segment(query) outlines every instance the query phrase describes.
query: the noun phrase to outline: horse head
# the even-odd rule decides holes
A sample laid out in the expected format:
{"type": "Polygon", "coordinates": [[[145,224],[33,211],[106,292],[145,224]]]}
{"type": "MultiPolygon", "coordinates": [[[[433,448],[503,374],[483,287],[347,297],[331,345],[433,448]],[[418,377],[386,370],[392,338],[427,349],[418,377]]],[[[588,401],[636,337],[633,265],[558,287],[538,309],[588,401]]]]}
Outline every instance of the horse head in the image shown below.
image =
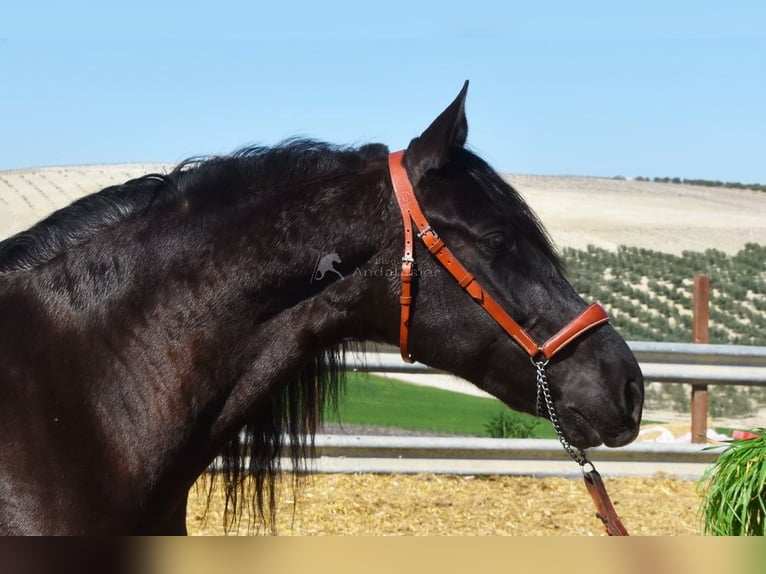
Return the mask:
{"type": "MultiPolygon", "coordinates": [[[[456,99],[421,135],[411,141],[402,159],[417,200],[436,234],[497,303],[536,341],[546,341],[588,307],[566,278],[564,268],[540,222],[519,194],[484,161],[466,148],[467,126],[465,111],[466,84],[456,99]]],[[[412,357],[420,362],[462,376],[517,410],[539,414],[536,369],[529,355],[470,297],[424,246],[413,240],[417,272],[413,274],[415,300],[407,322],[412,357]]],[[[584,448],[601,444],[620,446],[632,441],[637,434],[643,403],[643,379],[639,366],[624,340],[610,325],[598,323],[551,358],[548,368],[551,394],[563,434],[577,447],[584,448]]],[[[395,340],[400,325],[388,324],[389,337],[395,340]]]]}

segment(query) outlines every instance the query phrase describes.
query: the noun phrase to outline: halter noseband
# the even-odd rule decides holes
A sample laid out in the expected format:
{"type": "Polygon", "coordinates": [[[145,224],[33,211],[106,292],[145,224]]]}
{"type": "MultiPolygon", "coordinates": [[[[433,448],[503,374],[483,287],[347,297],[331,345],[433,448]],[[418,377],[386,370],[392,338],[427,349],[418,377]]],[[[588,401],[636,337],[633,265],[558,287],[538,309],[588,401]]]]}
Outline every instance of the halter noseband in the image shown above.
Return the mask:
{"type": "Polygon", "coordinates": [[[550,360],[554,355],[588,331],[608,321],[608,315],[600,304],[593,303],[541,346],[489,295],[446,246],[443,241],[430,226],[417,201],[403,162],[404,150],[389,155],[389,167],[394,190],[401,211],[404,228],[404,251],[400,276],[402,288],[401,295],[400,349],[403,360],[409,363],[414,362],[409,353],[409,324],[413,300],[412,287],[414,256],[414,244],[413,221],[418,230],[417,234],[429,251],[464,289],[536,363],[550,360]]]}

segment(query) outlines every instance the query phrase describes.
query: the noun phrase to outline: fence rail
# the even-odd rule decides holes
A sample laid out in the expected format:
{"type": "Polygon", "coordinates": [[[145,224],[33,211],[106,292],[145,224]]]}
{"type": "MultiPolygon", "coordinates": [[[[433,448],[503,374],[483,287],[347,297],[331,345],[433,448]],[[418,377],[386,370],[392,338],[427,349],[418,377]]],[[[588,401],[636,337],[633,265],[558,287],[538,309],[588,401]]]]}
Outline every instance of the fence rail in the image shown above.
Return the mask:
{"type": "MultiPolygon", "coordinates": [[[[339,456],[354,457],[477,460],[537,460],[551,459],[572,462],[557,439],[507,439],[471,437],[391,436],[361,435],[333,435],[321,434],[314,437],[317,456],[339,456]]],[[[719,453],[717,448],[698,444],[637,442],[620,448],[596,447],[588,450],[588,457],[595,462],[613,461],[620,462],[713,462],[719,453]]]]}
{"type": "MultiPolygon", "coordinates": [[[[506,439],[467,437],[360,436],[356,435],[321,435],[315,437],[317,456],[310,461],[308,468],[313,472],[344,473],[388,473],[411,474],[420,473],[466,475],[520,475],[536,477],[554,476],[579,477],[582,471],[566,454],[557,439],[506,439]]],[[[599,447],[588,450],[588,455],[604,476],[651,476],[657,473],[693,480],[699,479],[722,450],[699,444],[667,444],[640,442],[620,448],[599,447]]],[[[282,459],[282,467],[286,470],[291,468],[290,459],[282,459]]]]}
{"type": "MultiPolygon", "coordinates": [[[[639,362],[646,380],[651,382],[720,385],[766,386],[766,347],[683,343],[629,342],[628,344],[639,362]]],[[[441,372],[419,363],[405,364],[396,352],[382,350],[349,355],[346,359],[346,369],[362,372],[408,373],[435,374],[441,372]]]]}

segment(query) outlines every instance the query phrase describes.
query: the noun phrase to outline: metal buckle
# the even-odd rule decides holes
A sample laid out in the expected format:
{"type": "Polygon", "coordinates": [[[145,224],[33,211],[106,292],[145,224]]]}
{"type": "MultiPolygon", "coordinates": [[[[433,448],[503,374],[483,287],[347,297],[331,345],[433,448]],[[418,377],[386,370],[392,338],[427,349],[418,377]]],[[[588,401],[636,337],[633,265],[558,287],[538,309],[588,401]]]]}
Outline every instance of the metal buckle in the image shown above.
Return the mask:
{"type": "Polygon", "coordinates": [[[418,238],[422,239],[425,234],[430,233],[436,238],[438,238],[438,236],[436,232],[432,229],[430,225],[427,226],[427,227],[417,233],[418,238]]]}

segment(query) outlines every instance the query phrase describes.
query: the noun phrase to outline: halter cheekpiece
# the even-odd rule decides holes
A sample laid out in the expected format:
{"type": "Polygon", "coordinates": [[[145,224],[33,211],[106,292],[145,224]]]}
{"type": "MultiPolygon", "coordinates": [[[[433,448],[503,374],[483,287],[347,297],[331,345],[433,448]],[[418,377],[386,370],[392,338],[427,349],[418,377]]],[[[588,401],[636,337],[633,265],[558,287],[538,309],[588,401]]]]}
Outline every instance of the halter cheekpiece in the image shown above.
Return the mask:
{"type": "Polygon", "coordinates": [[[400,276],[402,288],[401,295],[400,350],[404,362],[414,362],[409,353],[409,323],[413,301],[412,286],[414,255],[413,221],[418,231],[416,235],[431,253],[469,295],[472,299],[478,303],[534,361],[547,361],[568,345],[590,330],[608,321],[608,315],[599,303],[593,303],[544,343],[540,345],[487,293],[474,277],[458,260],[432,228],[416,200],[412,186],[403,163],[404,151],[399,151],[389,155],[389,165],[394,191],[401,211],[404,228],[404,251],[400,276]]]}

